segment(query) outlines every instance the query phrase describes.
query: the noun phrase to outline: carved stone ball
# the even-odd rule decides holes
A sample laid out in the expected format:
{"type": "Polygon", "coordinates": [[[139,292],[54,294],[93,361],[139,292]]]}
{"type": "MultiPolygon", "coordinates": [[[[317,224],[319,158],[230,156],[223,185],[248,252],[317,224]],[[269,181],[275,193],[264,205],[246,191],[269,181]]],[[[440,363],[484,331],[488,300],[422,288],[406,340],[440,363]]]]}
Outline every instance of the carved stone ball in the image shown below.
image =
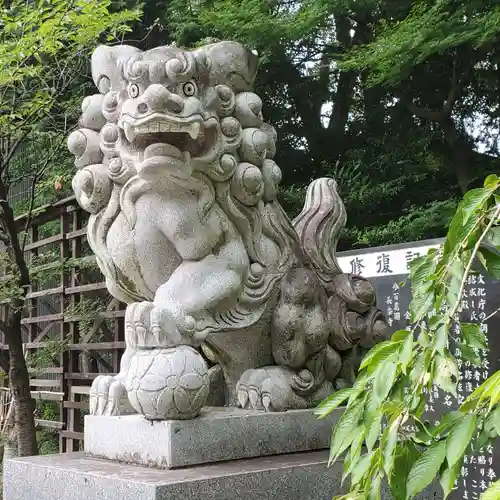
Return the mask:
{"type": "Polygon", "coordinates": [[[232,117],[226,117],[221,122],[221,129],[223,134],[228,137],[235,137],[239,134],[241,130],[241,126],[240,122],[236,119],[232,117]]]}
{"type": "Polygon", "coordinates": [[[224,173],[228,175],[232,175],[234,172],[236,168],[237,164],[236,160],[234,156],[229,154],[223,154],[220,160],[220,164],[222,169],[224,173]]]}
{"type": "Polygon", "coordinates": [[[116,125],[112,124],[106,124],[101,130],[100,134],[103,141],[108,144],[114,144],[118,140],[119,134],[118,128],[116,125]]]}
{"type": "Polygon", "coordinates": [[[87,138],[85,134],[80,130],[76,130],[71,133],[68,138],[67,143],[68,150],[77,157],[82,156],[85,152],[87,148],[87,138]]]}
{"type": "Polygon", "coordinates": [[[125,385],[130,403],[137,412],[150,420],[191,419],[197,416],[207,400],[209,393],[209,385],[208,368],[202,356],[192,348],[185,345],[172,348],[161,348],[146,350],[137,350],[132,357],[125,385]]]}
{"type": "Polygon", "coordinates": [[[368,304],[372,304],[375,299],[375,290],[372,284],[368,281],[364,279],[359,279],[353,278],[353,290],[356,295],[363,303],[368,304]]]}
{"type": "Polygon", "coordinates": [[[118,103],[118,96],[116,92],[109,92],[104,96],[102,105],[104,111],[111,112],[115,111],[118,103]]]}

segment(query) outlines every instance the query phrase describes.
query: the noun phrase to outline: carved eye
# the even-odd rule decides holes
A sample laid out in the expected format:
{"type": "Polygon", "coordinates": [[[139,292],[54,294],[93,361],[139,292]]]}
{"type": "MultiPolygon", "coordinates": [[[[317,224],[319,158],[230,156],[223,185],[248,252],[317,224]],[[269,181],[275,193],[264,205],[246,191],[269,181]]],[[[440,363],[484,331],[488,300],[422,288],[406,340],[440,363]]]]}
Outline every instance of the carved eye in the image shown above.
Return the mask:
{"type": "Polygon", "coordinates": [[[196,93],[196,86],[194,82],[185,82],[182,88],[183,93],[188,97],[194,96],[196,93]]]}
{"type": "Polygon", "coordinates": [[[137,84],[131,84],[129,87],[129,95],[131,98],[135,98],[139,96],[140,90],[137,84]]]}

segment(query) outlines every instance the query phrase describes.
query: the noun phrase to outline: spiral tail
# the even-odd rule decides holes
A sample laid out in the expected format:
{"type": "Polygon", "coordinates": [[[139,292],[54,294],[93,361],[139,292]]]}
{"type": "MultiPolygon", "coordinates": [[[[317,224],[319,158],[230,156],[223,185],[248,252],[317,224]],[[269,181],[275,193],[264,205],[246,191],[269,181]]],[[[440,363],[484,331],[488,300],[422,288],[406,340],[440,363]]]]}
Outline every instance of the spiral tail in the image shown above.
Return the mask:
{"type": "Polygon", "coordinates": [[[327,287],[331,288],[333,277],[342,273],[336,258],[336,249],[341,230],[345,227],[346,219],[346,211],[343,203],[337,192],[337,183],[331,178],[321,178],[312,182],[307,189],[305,204],[301,213],[293,220],[293,225],[299,237],[301,244],[317,274],[327,287]]]}

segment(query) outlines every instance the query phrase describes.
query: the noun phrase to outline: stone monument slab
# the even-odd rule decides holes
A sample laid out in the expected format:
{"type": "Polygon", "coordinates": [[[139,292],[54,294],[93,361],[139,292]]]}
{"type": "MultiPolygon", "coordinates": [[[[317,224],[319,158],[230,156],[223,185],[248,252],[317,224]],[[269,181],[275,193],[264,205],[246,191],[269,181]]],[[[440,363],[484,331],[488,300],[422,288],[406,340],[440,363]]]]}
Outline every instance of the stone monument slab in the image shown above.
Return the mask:
{"type": "Polygon", "coordinates": [[[88,455],[133,464],[163,468],[169,468],[247,458],[326,449],[329,445],[333,425],[342,414],[342,410],[334,411],[329,418],[319,419],[314,415],[313,410],[298,410],[276,413],[271,413],[233,408],[205,408],[197,419],[187,420],[149,421],[139,415],[115,416],[86,416],[85,425],[85,451],[88,455]]]}

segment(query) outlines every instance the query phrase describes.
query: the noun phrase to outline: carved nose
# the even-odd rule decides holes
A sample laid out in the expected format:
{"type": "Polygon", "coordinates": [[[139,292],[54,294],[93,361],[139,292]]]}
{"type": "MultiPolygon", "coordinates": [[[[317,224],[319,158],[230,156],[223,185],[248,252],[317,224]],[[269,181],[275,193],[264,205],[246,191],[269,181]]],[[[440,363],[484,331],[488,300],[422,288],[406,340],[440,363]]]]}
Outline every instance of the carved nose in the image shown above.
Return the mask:
{"type": "Polygon", "coordinates": [[[163,86],[159,84],[153,84],[155,85],[150,85],[144,94],[143,102],[138,105],[138,111],[144,113],[143,109],[148,109],[152,112],[162,112],[167,111],[173,113],[179,113],[183,110],[184,102],[181,97],[171,92],[163,86]]]}

